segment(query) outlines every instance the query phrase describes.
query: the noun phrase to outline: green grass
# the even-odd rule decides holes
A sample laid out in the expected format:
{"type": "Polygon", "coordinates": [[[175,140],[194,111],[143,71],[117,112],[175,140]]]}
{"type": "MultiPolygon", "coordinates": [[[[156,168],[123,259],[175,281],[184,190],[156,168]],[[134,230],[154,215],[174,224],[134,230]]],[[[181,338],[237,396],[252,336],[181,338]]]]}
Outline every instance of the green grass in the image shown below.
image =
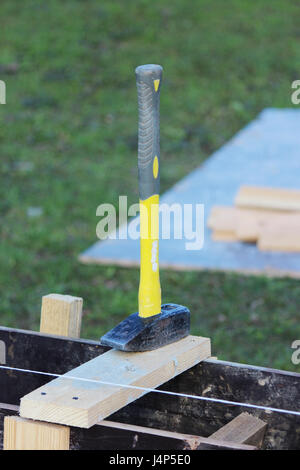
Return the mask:
{"type": "MultiPolygon", "coordinates": [[[[38,330],[42,295],[53,292],[82,296],[84,301],[83,337],[96,338],[137,308],[138,270],[82,265],[77,262],[78,254],[96,240],[96,207],[103,202],[117,203],[119,194],[128,194],[130,204],[138,199],[136,179],[137,111],[134,68],[141,63],[162,63],[165,71],[161,100],[161,149],[162,157],[161,186],[164,191],[198,165],[266,107],[290,107],[291,82],[299,77],[300,64],[299,33],[299,6],[294,1],[208,0],[189,2],[178,0],[143,1],[73,0],[26,1],[2,0],[1,7],[0,79],[5,80],[7,88],[7,104],[0,106],[1,237],[0,254],[0,325],[38,330]],[[28,217],[31,207],[42,208],[42,213],[36,217],[28,217]]],[[[192,310],[192,332],[212,337],[213,353],[223,359],[294,370],[300,370],[290,361],[292,341],[300,338],[300,283],[296,280],[241,276],[211,272],[179,273],[164,271],[161,275],[164,301],[183,303],[192,310]]]]}

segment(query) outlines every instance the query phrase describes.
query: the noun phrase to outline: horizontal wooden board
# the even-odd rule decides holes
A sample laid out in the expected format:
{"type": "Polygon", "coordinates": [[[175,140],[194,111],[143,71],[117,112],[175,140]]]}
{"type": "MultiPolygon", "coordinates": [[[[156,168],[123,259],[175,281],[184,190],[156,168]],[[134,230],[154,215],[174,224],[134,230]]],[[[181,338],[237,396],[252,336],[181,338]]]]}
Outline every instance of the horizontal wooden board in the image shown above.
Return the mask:
{"type": "Polygon", "coordinates": [[[89,428],[98,421],[110,415],[147,392],[136,389],[121,387],[125,385],[149,388],[155,388],[200,362],[211,355],[209,338],[189,336],[181,340],[153,351],[137,353],[129,353],[121,351],[111,350],[71,371],[61,378],[56,379],[25,396],[21,399],[20,414],[23,417],[69,425],[89,428]],[[113,386],[96,383],[90,381],[102,381],[119,385],[113,386]],[[67,375],[73,378],[68,380],[67,375]]]}
{"type": "Polygon", "coordinates": [[[207,221],[207,225],[210,229],[215,230],[226,232],[235,232],[238,220],[241,210],[231,206],[213,206],[210,213],[207,221]]]}
{"type": "Polygon", "coordinates": [[[267,224],[261,232],[257,243],[259,250],[264,251],[293,252],[300,252],[300,223],[299,219],[294,226],[292,223],[285,226],[280,224],[273,224],[275,225],[267,224]]]}
{"type": "Polygon", "coordinates": [[[244,185],[240,187],[235,199],[235,206],[242,208],[255,208],[290,211],[300,211],[300,189],[291,189],[267,187],[251,186],[244,185]]]}
{"type": "Polygon", "coordinates": [[[215,230],[212,233],[212,238],[214,241],[233,242],[238,241],[238,239],[235,232],[231,231],[227,231],[215,230]]]}
{"type": "Polygon", "coordinates": [[[214,433],[209,437],[225,441],[230,441],[234,442],[238,444],[250,444],[259,447],[261,447],[267,426],[265,422],[256,417],[249,413],[244,412],[214,433]]]}

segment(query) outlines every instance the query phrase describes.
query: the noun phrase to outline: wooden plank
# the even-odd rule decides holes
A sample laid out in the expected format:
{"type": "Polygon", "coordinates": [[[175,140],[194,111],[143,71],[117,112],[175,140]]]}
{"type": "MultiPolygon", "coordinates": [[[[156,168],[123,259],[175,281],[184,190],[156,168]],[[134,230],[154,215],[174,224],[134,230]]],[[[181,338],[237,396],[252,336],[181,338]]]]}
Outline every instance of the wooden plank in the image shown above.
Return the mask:
{"type": "Polygon", "coordinates": [[[282,232],[274,230],[271,231],[267,230],[262,232],[258,241],[257,245],[259,250],[262,251],[278,252],[293,253],[300,252],[300,228],[292,232],[282,232]]]}
{"type": "Polygon", "coordinates": [[[155,388],[193,366],[211,355],[209,338],[189,336],[181,340],[153,351],[137,353],[128,353],[121,351],[111,350],[67,373],[65,377],[59,378],[25,396],[21,399],[20,414],[23,417],[87,428],[89,428],[99,420],[105,418],[146,393],[145,391],[117,386],[105,385],[87,381],[91,380],[141,387],[155,388]],[[65,378],[69,376],[87,379],[86,381],[65,378]]]}
{"type": "Polygon", "coordinates": [[[240,214],[240,210],[234,207],[226,206],[213,206],[211,211],[207,222],[207,226],[213,231],[211,236],[214,241],[226,241],[230,242],[237,241],[236,230],[237,225],[240,214]]]}
{"type": "Polygon", "coordinates": [[[273,221],[267,221],[261,230],[258,242],[258,248],[262,251],[271,251],[294,252],[300,252],[300,213],[294,213],[296,214],[283,216],[277,218],[273,221]]]}
{"type": "Polygon", "coordinates": [[[107,437],[110,441],[109,445],[110,449],[117,447],[120,451],[120,445],[122,449],[135,448],[135,450],[141,449],[154,450],[202,450],[208,448],[215,450],[221,449],[240,450],[256,450],[255,446],[248,445],[244,446],[234,442],[230,442],[218,439],[207,438],[200,436],[179,433],[146,427],[113,422],[104,420],[97,425],[105,428],[107,437]],[[116,441],[118,435],[118,445],[116,441]],[[131,445],[133,441],[134,446],[131,445]]]}
{"type": "Polygon", "coordinates": [[[43,296],[42,301],[40,332],[71,337],[79,337],[80,335],[82,312],[83,299],[79,297],[75,297],[68,295],[54,294],[43,296]]]}
{"type": "Polygon", "coordinates": [[[227,441],[218,440],[213,438],[201,438],[201,439],[200,443],[196,450],[247,450],[245,451],[258,450],[255,446],[243,444],[238,444],[233,442],[227,441]]]}
{"type": "Polygon", "coordinates": [[[225,232],[235,232],[237,221],[241,211],[235,207],[227,206],[213,206],[210,213],[207,221],[207,225],[210,229],[225,232]]]}
{"type": "Polygon", "coordinates": [[[211,438],[220,440],[225,441],[229,441],[234,442],[238,444],[249,444],[257,447],[261,447],[267,426],[265,422],[254,416],[246,412],[242,413],[210,436],[211,438]]]}
{"type": "Polygon", "coordinates": [[[277,224],[277,221],[283,219],[284,221],[288,214],[281,211],[252,210],[247,212],[241,211],[241,212],[237,222],[236,229],[236,236],[240,241],[249,242],[257,242],[264,227],[268,224],[270,225],[277,224]]]}
{"type": "Polygon", "coordinates": [[[300,211],[300,190],[296,189],[289,189],[266,187],[247,186],[245,185],[240,187],[235,199],[235,205],[240,208],[258,208],[275,210],[294,211],[300,211]]]}
{"type": "Polygon", "coordinates": [[[6,416],[4,419],[4,442],[3,446],[4,450],[69,450],[70,429],[66,426],[62,426],[50,423],[38,422],[24,419],[18,416],[6,416]]]}
{"type": "Polygon", "coordinates": [[[238,239],[236,233],[231,231],[227,231],[215,230],[212,233],[212,239],[215,241],[229,242],[233,242],[238,241],[238,239]]]}

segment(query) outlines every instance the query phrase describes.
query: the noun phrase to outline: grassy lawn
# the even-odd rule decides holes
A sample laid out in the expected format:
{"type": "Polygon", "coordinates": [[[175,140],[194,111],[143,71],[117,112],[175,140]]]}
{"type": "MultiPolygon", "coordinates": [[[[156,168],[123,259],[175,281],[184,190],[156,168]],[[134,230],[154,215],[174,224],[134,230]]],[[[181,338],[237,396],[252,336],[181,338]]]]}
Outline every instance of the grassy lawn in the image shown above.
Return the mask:
{"type": "MultiPolygon", "coordinates": [[[[54,292],[84,297],[84,315],[82,336],[95,339],[137,308],[138,270],[82,265],[77,262],[78,254],[96,240],[96,207],[103,202],[117,203],[120,194],[129,195],[129,204],[137,201],[137,110],[134,68],[141,63],[161,63],[165,69],[161,100],[161,186],[164,191],[198,165],[266,107],[290,107],[291,82],[300,78],[299,18],[300,5],[293,1],[207,0],[188,2],[182,0],[138,1],[58,0],[36,1],[1,0],[0,79],[7,83],[7,104],[0,106],[0,192],[1,243],[0,248],[0,325],[38,330],[42,295],[54,292]]],[[[300,338],[300,283],[296,280],[241,276],[211,272],[181,273],[162,271],[163,301],[182,303],[190,307],[192,314],[192,333],[211,336],[214,354],[223,359],[300,371],[298,366],[293,366],[290,359],[292,341],[300,338]]]]}

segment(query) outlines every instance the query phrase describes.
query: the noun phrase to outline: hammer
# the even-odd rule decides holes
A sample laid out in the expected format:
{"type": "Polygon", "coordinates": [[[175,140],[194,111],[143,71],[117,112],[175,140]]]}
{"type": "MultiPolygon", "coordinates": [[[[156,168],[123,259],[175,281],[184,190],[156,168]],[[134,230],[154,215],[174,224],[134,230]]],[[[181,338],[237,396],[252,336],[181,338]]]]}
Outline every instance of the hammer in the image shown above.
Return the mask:
{"type": "Polygon", "coordinates": [[[179,340],[188,335],[190,330],[190,313],[187,307],[170,303],[161,305],[161,291],[159,275],[158,249],[159,241],[159,196],[160,174],[159,113],[160,90],[162,79],[162,66],[153,64],[138,66],[135,71],[137,88],[139,117],[138,126],[138,166],[140,217],[140,279],[138,301],[139,307],[138,312],[132,314],[101,338],[101,344],[123,351],[140,351],[153,350],[179,340]]]}

